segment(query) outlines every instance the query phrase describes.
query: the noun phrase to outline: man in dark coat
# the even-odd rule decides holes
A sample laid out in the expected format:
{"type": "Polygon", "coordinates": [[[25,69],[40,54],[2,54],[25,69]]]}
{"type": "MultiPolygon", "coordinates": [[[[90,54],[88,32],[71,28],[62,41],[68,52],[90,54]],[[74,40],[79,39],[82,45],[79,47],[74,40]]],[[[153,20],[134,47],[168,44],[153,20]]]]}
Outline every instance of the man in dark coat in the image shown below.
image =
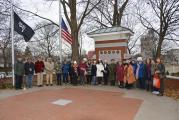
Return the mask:
{"type": "Polygon", "coordinates": [[[104,79],[104,85],[108,85],[109,73],[109,66],[107,62],[107,60],[105,60],[103,65],[104,67],[104,77],[103,75],[104,79]]]}
{"type": "Polygon", "coordinates": [[[24,72],[24,64],[22,60],[22,57],[18,56],[17,61],[15,64],[15,88],[16,90],[21,89],[22,89],[23,78],[24,72]]]}
{"type": "Polygon", "coordinates": [[[28,88],[32,88],[33,74],[34,76],[35,65],[29,57],[27,61],[24,66],[24,67],[26,78],[26,83],[28,88]]]}

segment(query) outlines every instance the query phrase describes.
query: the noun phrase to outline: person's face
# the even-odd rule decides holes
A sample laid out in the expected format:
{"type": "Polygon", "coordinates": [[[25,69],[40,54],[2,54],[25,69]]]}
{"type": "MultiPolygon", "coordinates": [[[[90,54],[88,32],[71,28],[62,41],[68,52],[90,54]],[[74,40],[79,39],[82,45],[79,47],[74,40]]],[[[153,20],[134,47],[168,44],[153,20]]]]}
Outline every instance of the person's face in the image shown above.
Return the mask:
{"type": "Polygon", "coordinates": [[[42,60],[40,56],[38,59],[40,62],[42,60]]]}
{"type": "Polygon", "coordinates": [[[21,59],[19,56],[18,61],[22,61],[22,57],[21,59]]]}
{"type": "Polygon", "coordinates": [[[119,62],[119,65],[122,65],[122,62],[119,62]]]}
{"type": "Polygon", "coordinates": [[[157,58],[156,62],[157,60],[157,63],[159,63],[161,62],[160,58],[157,58]]]}
{"type": "Polygon", "coordinates": [[[33,61],[30,59],[28,59],[29,64],[31,62],[33,61]]]}
{"type": "Polygon", "coordinates": [[[151,63],[150,62],[150,59],[147,59],[147,64],[151,63]]]}

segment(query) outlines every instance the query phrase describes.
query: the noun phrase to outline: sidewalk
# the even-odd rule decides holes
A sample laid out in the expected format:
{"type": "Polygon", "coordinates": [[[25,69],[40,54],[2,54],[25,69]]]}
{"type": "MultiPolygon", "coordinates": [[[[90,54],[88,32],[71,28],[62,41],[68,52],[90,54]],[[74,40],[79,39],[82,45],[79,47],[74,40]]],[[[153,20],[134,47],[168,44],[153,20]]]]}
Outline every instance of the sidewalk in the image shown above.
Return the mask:
{"type": "MultiPolygon", "coordinates": [[[[116,87],[104,86],[80,86],[76,87],[70,86],[65,86],[61,87],[57,86],[52,86],[54,87],[46,87],[38,88],[34,87],[33,89],[16,91],[14,90],[1,90],[0,93],[0,101],[7,98],[11,98],[10,96],[20,95],[24,95],[27,93],[31,93],[39,91],[58,90],[65,88],[79,88],[96,90],[111,91],[115,92],[116,91],[121,93],[125,93],[123,95],[124,98],[133,98],[141,100],[143,100],[137,113],[135,116],[134,120],[179,120],[179,102],[176,101],[170,98],[163,96],[164,97],[159,97],[148,92],[139,90],[137,89],[130,90],[120,89],[116,87]]],[[[126,107],[130,107],[131,106],[126,105],[126,107]]]]}

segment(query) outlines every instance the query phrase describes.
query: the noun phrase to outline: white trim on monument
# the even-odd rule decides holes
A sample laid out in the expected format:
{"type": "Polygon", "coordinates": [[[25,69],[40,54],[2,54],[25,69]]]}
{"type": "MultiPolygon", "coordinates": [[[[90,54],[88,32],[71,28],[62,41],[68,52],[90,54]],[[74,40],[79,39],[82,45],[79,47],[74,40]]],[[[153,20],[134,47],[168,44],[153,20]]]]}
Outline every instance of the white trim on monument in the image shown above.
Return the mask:
{"type": "Polygon", "coordinates": [[[120,42],[116,43],[105,43],[99,44],[95,44],[95,48],[99,48],[110,47],[123,47],[121,46],[127,47],[127,43],[125,42],[120,42]]]}

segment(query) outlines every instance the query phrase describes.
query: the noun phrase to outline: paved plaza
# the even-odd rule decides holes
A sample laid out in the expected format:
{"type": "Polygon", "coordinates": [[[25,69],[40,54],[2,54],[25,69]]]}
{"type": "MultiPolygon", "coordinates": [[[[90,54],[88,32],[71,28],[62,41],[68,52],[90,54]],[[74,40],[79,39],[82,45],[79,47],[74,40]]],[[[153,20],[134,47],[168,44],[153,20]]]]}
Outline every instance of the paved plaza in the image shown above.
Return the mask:
{"type": "Polygon", "coordinates": [[[0,120],[179,120],[179,102],[167,97],[159,97],[147,92],[136,89],[130,90],[120,89],[116,87],[104,86],[80,86],[76,87],[70,86],[55,86],[51,87],[46,87],[38,88],[34,87],[33,89],[14,91],[16,90],[0,90],[0,120]]]}

